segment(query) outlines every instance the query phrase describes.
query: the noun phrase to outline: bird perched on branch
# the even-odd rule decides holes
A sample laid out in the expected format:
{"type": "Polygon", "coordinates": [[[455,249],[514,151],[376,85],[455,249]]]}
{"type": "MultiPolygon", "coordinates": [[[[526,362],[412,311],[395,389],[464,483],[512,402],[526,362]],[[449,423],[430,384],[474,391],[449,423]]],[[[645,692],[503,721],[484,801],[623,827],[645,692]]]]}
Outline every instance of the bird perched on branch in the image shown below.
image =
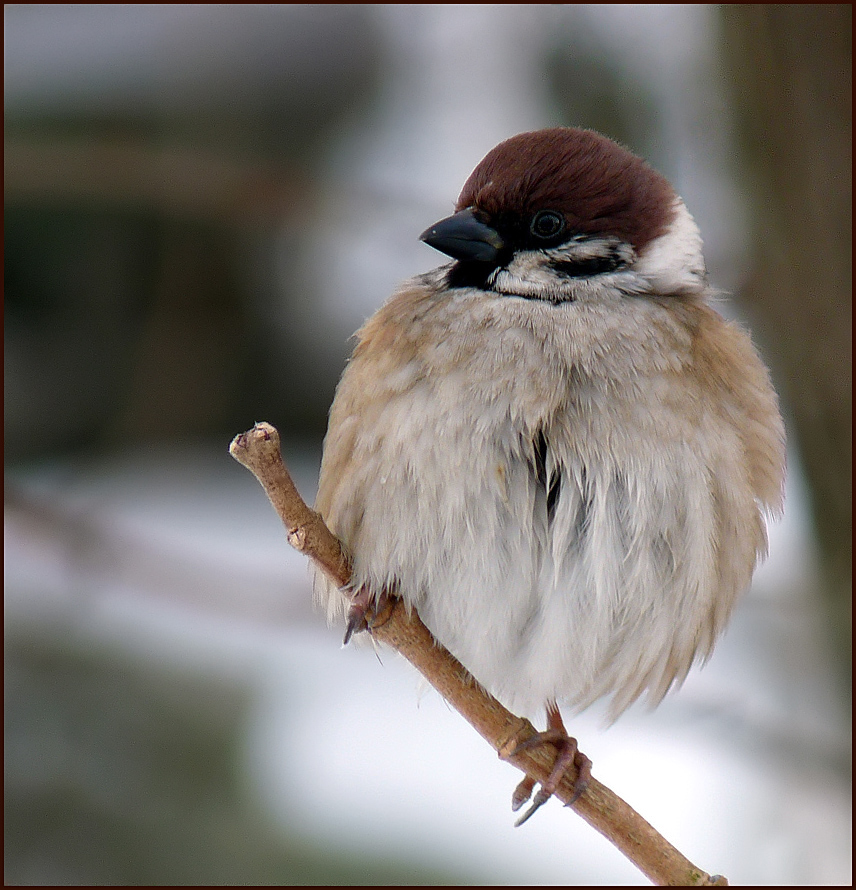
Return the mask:
{"type": "MultiPolygon", "coordinates": [[[[683,681],[694,662],[706,660],[766,548],[765,515],[781,512],[785,458],[783,425],[769,374],[746,333],[714,310],[697,225],[668,181],[631,152],[594,131],[554,128],[514,136],[487,153],[464,185],[453,215],[430,227],[420,238],[454,261],[405,282],[362,328],[331,407],[316,507],[353,556],[351,589],[340,592],[318,575],[315,595],[332,616],[348,613],[348,638],[387,595],[401,596],[481,684],[512,709],[547,709],[547,730],[528,743],[556,746],[556,764],[520,823],[549,798],[574,762],[577,793],[583,793],[591,766],[563,725],[558,702],[577,710],[608,696],[613,719],[644,693],[653,704],[683,681]]],[[[527,776],[514,792],[515,810],[529,799],[536,783],[527,776]]]]}

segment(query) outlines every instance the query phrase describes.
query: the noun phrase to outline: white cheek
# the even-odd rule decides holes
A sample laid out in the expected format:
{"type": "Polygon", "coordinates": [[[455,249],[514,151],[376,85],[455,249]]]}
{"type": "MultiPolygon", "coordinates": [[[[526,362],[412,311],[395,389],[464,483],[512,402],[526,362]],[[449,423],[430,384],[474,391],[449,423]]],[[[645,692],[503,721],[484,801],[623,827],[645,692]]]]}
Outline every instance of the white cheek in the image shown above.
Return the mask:
{"type": "Polygon", "coordinates": [[[640,291],[636,277],[626,266],[615,272],[588,276],[571,277],[556,270],[552,264],[559,262],[582,262],[616,255],[625,263],[631,263],[634,255],[629,245],[621,245],[614,237],[594,240],[587,240],[548,250],[527,251],[516,254],[507,266],[494,272],[488,282],[490,288],[502,294],[523,296],[556,302],[586,302],[620,297],[623,293],[640,291]]]}
{"type": "Polygon", "coordinates": [[[544,255],[535,251],[518,253],[507,266],[496,271],[488,282],[490,287],[501,293],[537,296],[541,298],[560,295],[563,291],[563,282],[549,266],[544,255]]]}
{"type": "Polygon", "coordinates": [[[676,203],[676,215],[668,230],[648,245],[633,266],[634,271],[648,282],[652,291],[666,294],[698,291],[706,287],[706,269],[702,252],[702,239],[697,225],[679,197],[676,203]]]}

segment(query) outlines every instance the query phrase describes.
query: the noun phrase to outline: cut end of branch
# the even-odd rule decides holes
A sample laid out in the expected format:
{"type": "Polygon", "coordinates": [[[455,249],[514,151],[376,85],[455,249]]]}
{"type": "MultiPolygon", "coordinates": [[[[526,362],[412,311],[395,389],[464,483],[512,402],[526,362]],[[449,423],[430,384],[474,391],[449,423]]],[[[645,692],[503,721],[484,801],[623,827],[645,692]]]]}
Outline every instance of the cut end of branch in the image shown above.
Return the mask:
{"type": "Polygon", "coordinates": [[[256,476],[285,527],[289,544],[312,559],[338,587],[346,583],[350,577],[350,566],[347,556],[338,540],[328,529],[319,515],[303,501],[283,461],[280,449],[280,437],[275,427],[265,422],[257,422],[252,429],[235,437],[230,445],[230,454],[256,476]]]}
{"type": "Polygon", "coordinates": [[[263,458],[281,460],[280,439],[277,429],[269,423],[263,422],[257,422],[252,429],[238,435],[232,440],[229,449],[230,454],[240,463],[251,470],[263,458]]]}

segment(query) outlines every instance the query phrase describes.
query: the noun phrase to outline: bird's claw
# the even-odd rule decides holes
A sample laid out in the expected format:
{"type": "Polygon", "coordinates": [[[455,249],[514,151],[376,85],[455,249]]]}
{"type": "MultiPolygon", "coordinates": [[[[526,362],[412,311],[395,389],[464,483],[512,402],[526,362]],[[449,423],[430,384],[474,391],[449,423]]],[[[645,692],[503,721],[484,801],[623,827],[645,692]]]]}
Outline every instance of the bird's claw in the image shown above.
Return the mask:
{"type": "Polygon", "coordinates": [[[516,820],[513,827],[519,827],[523,824],[545,803],[551,798],[552,792],[548,791],[542,786],[532,799],[532,803],[523,815],[516,820]]]}
{"type": "Polygon", "coordinates": [[[512,796],[512,803],[511,807],[513,812],[517,812],[531,797],[536,781],[527,775],[518,785],[515,789],[512,796]]]}
{"type": "Polygon", "coordinates": [[[392,598],[384,591],[375,598],[365,586],[359,588],[355,594],[352,585],[345,585],[341,590],[352,602],[347,614],[347,622],[343,642],[343,647],[347,645],[354,634],[369,630],[376,625],[379,615],[381,624],[384,620],[383,616],[392,603],[392,598]]]}
{"type": "MultiPolygon", "coordinates": [[[[512,756],[544,744],[552,744],[558,749],[557,757],[550,775],[532,799],[531,805],[515,823],[515,827],[522,825],[553,795],[572,764],[577,768],[573,795],[565,806],[572,806],[585,791],[591,779],[591,762],[578,748],[577,741],[568,735],[557,712],[548,712],[549,728],[544,732],[537,733],[519,744],[511,751],[512,756]]],[[[537,780],[527,775],[518,785],[512,795],[512,810],[516,812],[529,800],[537,780]]]]}
{"type": "Polygon", "coordinates": [[[349,610],[347,616],[347,623],[342,645],[347,646],[351,638],[355,634],[367,630],[369,626],[366,617],[366,609],[363,607],[352,605],[349,610]]]}

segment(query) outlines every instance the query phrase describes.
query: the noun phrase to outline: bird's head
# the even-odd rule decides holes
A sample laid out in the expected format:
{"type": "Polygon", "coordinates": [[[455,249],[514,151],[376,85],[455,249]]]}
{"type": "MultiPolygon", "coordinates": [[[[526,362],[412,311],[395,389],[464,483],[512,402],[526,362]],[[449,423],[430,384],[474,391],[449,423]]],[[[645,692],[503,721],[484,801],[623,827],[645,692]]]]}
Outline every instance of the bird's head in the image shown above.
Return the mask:
{"type": "Polygon", "coordinates": [[[458,261],[448,270],[449,287],[475,287],[505,295],[559,302],[600,299],[605,295],[677,294],[701,291],[707,279],[697,226],[668,181],[641,159],[603,135],[587,130],[562,127],[519,134],[499,144],[479,163],[463,187],[454,214],[425,230],[420,239],[458,261]]]}

